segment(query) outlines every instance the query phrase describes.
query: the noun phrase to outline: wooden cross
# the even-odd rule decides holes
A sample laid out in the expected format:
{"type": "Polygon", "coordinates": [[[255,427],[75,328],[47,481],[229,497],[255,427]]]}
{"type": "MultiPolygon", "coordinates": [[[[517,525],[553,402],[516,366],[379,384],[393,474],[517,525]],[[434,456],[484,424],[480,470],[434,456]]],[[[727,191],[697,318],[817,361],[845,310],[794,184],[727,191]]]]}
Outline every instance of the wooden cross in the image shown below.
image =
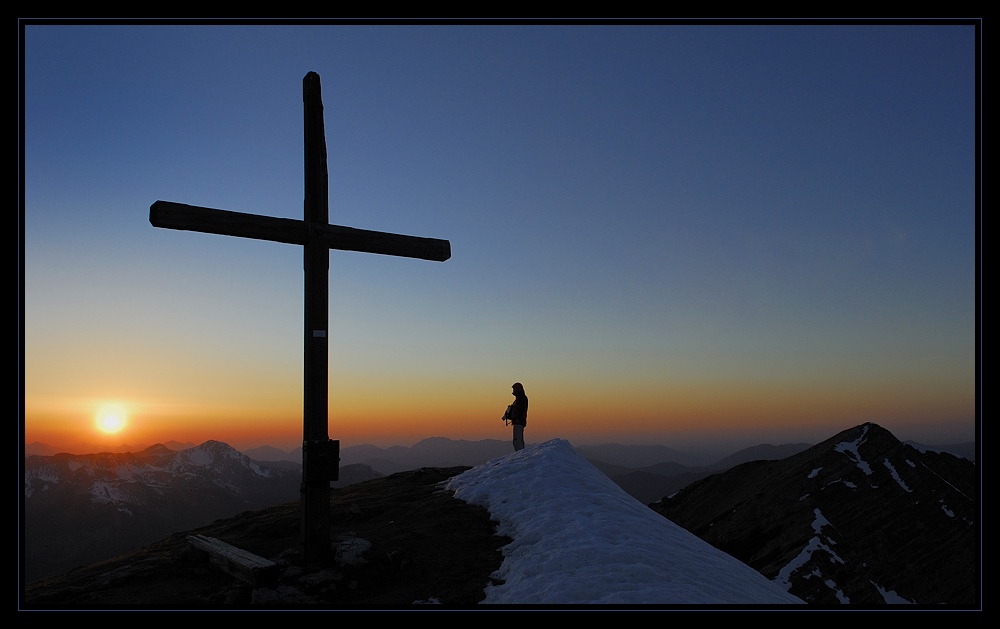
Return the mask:
{"type": "Polygon", "coordinates": [[[450,241],[363,230],[329,224],[327,155],[319,74],[310,72],[303,78],[305,174],[304,220],[270,217],[161,201],[151,204],[149,220],[154,227],[203,232],[301,245],[304,249],[304,369],[302,519],[302,539],[305,564],[317,564],[326,559],[330,551],[330,480],[337,480],[339,467],[339,442],[330,439],[328,433],[328,282],[330,249],[365,252],[440,261],[450,259],[450,241]]]}

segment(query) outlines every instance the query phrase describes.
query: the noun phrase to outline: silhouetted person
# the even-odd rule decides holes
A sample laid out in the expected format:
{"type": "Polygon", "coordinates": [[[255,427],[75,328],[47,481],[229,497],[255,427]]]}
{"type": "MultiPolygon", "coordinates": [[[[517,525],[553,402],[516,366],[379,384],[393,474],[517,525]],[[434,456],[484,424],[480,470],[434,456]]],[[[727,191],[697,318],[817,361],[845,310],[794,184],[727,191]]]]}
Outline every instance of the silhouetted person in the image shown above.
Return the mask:
{"type": "Polygon", "coordinates": [[[525,447],[523,433],[526,423],[528,404],[528,399],[525,394],[524,389],[521,383],[515,382],[512,386],[512,393],[515,398],[514,402],[509,406],[504,416],[504,420],[510,420],[513,425],[513,446],[515,451],[521,450],[525,447]]]}

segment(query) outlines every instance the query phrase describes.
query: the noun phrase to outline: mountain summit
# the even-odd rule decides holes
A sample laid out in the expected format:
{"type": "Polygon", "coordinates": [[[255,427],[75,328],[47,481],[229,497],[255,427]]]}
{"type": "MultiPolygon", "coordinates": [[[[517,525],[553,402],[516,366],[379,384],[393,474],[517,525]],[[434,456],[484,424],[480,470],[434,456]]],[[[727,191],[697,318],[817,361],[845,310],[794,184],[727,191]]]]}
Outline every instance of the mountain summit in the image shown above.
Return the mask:
{"type": "Polygon", "coordinates": [[[876,605],[893,604],[974,605],[979,601],[978,490],[975,464],[950,454],[918,450],[897,440],[890,432],[871,422],[845,431],[817,445],[782,460],[748,462],[696,482],[652,505],[653,509],[727,553],[743,561],[809,603],[823,605],[876,605]]]}

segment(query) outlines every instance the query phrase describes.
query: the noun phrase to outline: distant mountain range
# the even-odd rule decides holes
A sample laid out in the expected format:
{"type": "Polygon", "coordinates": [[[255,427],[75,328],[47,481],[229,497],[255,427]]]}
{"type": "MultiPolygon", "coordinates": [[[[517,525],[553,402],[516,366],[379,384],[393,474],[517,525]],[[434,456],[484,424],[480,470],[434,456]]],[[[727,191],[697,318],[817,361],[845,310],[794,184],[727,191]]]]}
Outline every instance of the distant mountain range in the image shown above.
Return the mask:
{"type": "Polygon", "coordinates": [[[657,512],[786,587],[789,592],[814,605],[872,604],[973,605],[979,600],[980,573],[978,474],[973,462],[949,454],[903,444],[879,425],[868,423],[843,432],[819,444],[780,460],[760,460],[743,463],[695,482],[650,506],[657,512]]]}
{"type": "MultiPolygon", "coordinates": [[[[740,450],[720,460],[715,460],[703,453],[683,451],[660,445],[628,445],[609,443],[598,445],[581,445],[574,448],[631,495],[645,504],[658,500],[697,480],[748,461],[782,459],[809,448],[813,444],[801,443],[775,445],[763,444],[740,450]]],[[[436,437],[423,440],[409,447],[397,446],[382,448],[371,445],[349,446],[341,450],[341,467],[359,464],[367,466],[377,474],[385,475],[425,467],[475,466],[511,452],[510,442],[501,440],[470,441],[436,437]]],[[[262,462],[301,462],[301,450],[284,451],[268,446],[244,451],[249,457],[262,462]]],[[[910,442],[913,447],[925,450],[946,451],[975,461],[975,443],[928,447],[910,442]]]]}
{"type": "MultiPolygon", "coordinates": [[[[826,607],[905,604],[940,608],[978,605],[981,563],[978,470],[972,461],[933,449],[901,443],[889,432],[871,423],[848,429],[817,445],[758,446],[699,469],[668,461],[646,466],[640,472],[684,482],[692,476],[705,475],[649,504],[650,508],[769,578],[812,605],[826,607]]],[[[265,503],[294,506],[301,474],[295,464],[285,461],[269,466],[216,441],[179,451],[156,446],[131,454],[32,456],[25,459],[24,534],[25,581],[102,560],[234,513],[239,515],[232,525],[248,531],[270,526],[271,510],[253,511],[265,503]]],[[[437,452],[450,446],[466,461],[489,455],[500,444],[507,455],[510,444],[455,442],[436,438],[415,449],[362,448],[353,453],[401,466],[421,451],[437,452]]],[[[629,449],[618,446],[586,448],[586,458],[607,457],[615,463],[597,462],[618,479],[638,473],[614,457],[629,449]]],[[[383,473],[367,463],[349,463],[341,468],[341,483],[352,483],[345,472],[363,477],[383,473]]],[[[380,511],[391,510],[398,526],[405,526],[407,509],[392,509],[391,501],[404,498],[379,495],[380,511]]],[[[365,494],[360,490],[350,504],[341,505],[346,515],[358,510],[365,494]]],[[[130,569],[149,571],[139,554],[129,560],[130,569]]],[[[449,475],[464,468],[450,467],[449,475]]]]}
{"type": "Polygon", "coordinates": [[[190,442],[184,443],[173,441],[168,441],[163,443],[140,445],[134,445],[122,444],[111,449],[101,447],[91,444],[80,444],[67,448],[58,448],[42,442],[34,442],[25,444],[25,456],[37,455],[48,456],[64,453],[79,454],[106,452],[124,453],[129,452],[139,452],[153,445],[161,445],[171,450],[178,451],[194,447],[196,444],[190,442]]]}
{"type": "Polygon", "coordinates": [[[24,578],[30,581],[77,566],[93,563],[142,546],[177,531],[193,528],[223,517],[298,499],[301,474],[298,469],[284,470],[255,462],[222,442],[210,441],[178,452],[159,444],[134,453],[63,454],[27,457],[24,464],[24,499],[23,522],[24,578]]]}
{"type": "MultiPolygon", "coordinates": [[[[171,442],[175,449],[160,444],[132,453],[29,455],[46,449],[42,443],[29,446],[24,469],[24,576],[28,582],[78,566],[93,563],[148,544],[176,531],[202,526],[220,518],[300,499],[301,451],[286,452],[265,446],[242,453],[216,440],[196,446],[171,442]]],[[[698,465],[705,457],[660,446],[608,444],[576,447],[581,454],[644,505],[657,502],[692,484],[750,461],[781,461],[810,450],[810,444],[761,445],[742,450],[714,463],[698,465]]],[[[471,467],[510,453],[510,443],[499,440],[465,441],[437,437],[426,439],[410,447],[379,448],[368,444],[341,449],[340,479],[331,485],[336,488],[416,468],[471,467]]],[[[935,450],[919,446],[924,452],[935,450]]]]}
{"type": "MultiPolygon", "coordinates": [[[[742,450],[723,459],[712,462],[702,453],[682,451],[659,445],[628,445],[610,444],[576,446],[576,450],[635,498],[647,504],[694,481],[747,460],[783,458],[806,448],[811,444],[761,445],[742,450]]],[[[435,437],[422,440],[410,447],[398,446],[383,448],[371,445],[349,446],[341,450],[341,466],[362,465],[382,475],[426,467],[476,466],[511,452],[510,442],[502,440],[469,441],[435,437]]],[[[288,463],[301,461],[301,450],[285,451],[267,446],[245,451],[254,460],[276,463],[280,461],[288,463]]]]}

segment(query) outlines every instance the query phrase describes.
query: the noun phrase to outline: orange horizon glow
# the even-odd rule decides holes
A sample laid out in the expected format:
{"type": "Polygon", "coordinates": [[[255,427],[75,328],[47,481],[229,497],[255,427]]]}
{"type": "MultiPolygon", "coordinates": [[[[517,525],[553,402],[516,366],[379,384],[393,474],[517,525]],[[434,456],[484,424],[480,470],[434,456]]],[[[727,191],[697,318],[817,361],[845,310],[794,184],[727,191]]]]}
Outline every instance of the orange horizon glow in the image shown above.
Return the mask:
{"type": "Polygon", "coordinates": [[[529,445],[560,437],[574,444],[620,443],[701,444],[815,443],[869,421],[906,440],[935,445],[974,440],[979,430],[980,310],[978,39],[976,28],[835,27],[817,39],[815,27],[673,34],[652,29],[460,30],[443,39],[435,30],[390,28],[373,38],[336,29],[98,29],[35,26],[24,42],[20,245],[21,437],[68,451],[223,441],[242,451],[267,444],[287,451],[302,446],[305,347],[318,331],[304,320],[307,302],[325,295],[329,437],[349,445],[406,446],[430,437],[510,440],[502,419],[513,381],[523,382],[530,402],[525,439],[529,445]],[[326,292],[305,287],[303,246],[151,225],[149,209],[158,199],[298,221],[303,215],[301,66],[307,62],[324,78],[330,223],[450,241],[453,256],[445,263],[330,248],[326,292]],[[808,111],[835,118],[836,124],[815,124],[808,111]],[[867,60],[865,80],[846,81],[867,60]],[[548,88],[555,76],[570,90],[548,88]]]}
{"type": "MultiPolygon", "coordinates": [[[[625,442],[670,444],[683,441],[736,440],[741,442],[818,441],[870,420],[896,433],[912,426],[916,431],[946,433],[950,426],[957,435],[969,434],[958,429],[973,425],[975,409],[968,406],[969,393],[957,390],[950,396],[924,394],[903,386],[899,390],[839,391],[832,387],[792,390],[732,384],[720,390],[703,385],[677,385],[656,390],[623,382],[581,391],[558,381],[527,389],[530,401],[527,437],[536,443],[556,437],[580,443],[625,442]]],[[[41,442],[57,448],[84,447],[93,443],[106,448],[173,442],[199,444],[209,440],[223,441],[241,450],[268,444],[287,450],[300,446],[303,427],[300,401],[290,394],[277,403],[254,406],[201,400],[144,400],[126,397],[53,401],[28,398],[25,407],[25,443],[41,442]],[[123,422],[114,430],[102,429],[98,422],[112,410],[123,422]]],[[[376,391],[338,389],[331,395],[328,434],[345,446],[363,444],[408,446],[430,436],[469,440],[510,438],[500,418],[511,398],[503,386],[491,391],[473,388],[460,395],[440,395],[434,387],[412,385],[391,395],[376,391]]],[[[897,434],[900,439],[913,438],[908,434],[897,434]]]]}

